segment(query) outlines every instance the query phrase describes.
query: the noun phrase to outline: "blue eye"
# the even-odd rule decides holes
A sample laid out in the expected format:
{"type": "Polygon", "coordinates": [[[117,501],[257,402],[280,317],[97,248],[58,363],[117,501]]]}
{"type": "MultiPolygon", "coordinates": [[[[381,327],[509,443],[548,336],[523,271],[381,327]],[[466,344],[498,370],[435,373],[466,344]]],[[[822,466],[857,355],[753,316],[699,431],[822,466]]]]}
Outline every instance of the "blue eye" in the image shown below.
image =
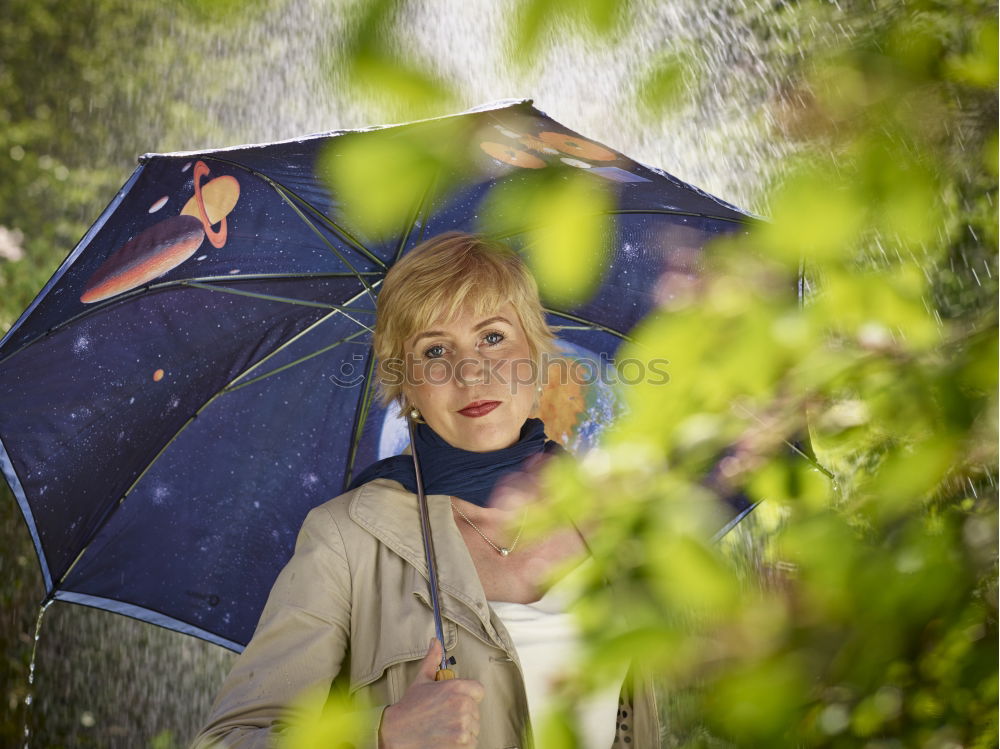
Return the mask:
{"type": "Polygon", "coordinates": [[[487,344],[492,346],[498,344],[506,338],[502,333],[496,332],[491,332],[484,336],[483,340],[487,342],[487,344]]]}
{"type": "Polygon", "coordinates": [[[439,345],[435,345],[430,347],[424,351],[424,356],[428,358],[438,358],[444,355],[444,348],[439,345]]]}

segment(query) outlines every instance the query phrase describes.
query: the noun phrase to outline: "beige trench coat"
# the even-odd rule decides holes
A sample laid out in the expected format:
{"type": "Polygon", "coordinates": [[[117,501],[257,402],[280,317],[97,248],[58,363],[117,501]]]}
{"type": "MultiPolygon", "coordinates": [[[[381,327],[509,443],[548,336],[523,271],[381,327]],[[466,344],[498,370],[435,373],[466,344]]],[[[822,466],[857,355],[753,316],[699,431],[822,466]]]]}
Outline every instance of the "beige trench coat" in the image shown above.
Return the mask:
{"type": "MultiPolygon", "coordinates": [[[[322,701],[292,708],[288,703],[306,689],[326,694],[334,678],[346,679],[350,691],[371,706],[361,718],[370,729],[365,747],[376,747],[381,710],[402,698],[434,635],[416,497],[396,482],[379,478],[311,510],[304,522],[292,557],[276,580],[253,637],[232,668],[193,747],[277,747],[287,725],[318,711],[322,701]]],[[[529,715],[518,658],[502,622],[491,612],[467,547],[455,523],[447,495],[429,495],[428,500],[438,562],[445,643],[459,677],[479,680],[485,687],[478,748],[499,749],[525,746],[529,715]]],[[[616,747],[659,747],[656,708],[648,679],[637,680],[633,696],[621,706],[616,747]]]]}

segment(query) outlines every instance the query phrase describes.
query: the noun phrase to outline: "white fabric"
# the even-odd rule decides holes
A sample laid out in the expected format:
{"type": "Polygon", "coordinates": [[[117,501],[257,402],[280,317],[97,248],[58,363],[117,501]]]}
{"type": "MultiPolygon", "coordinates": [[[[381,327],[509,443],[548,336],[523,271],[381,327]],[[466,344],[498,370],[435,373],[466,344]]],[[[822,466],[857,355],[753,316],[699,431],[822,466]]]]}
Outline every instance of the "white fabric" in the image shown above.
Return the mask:
{"type": "MultiPolygon", "coordinates": [[[[549,590],[539,601],[529,604],[489,601],[489,605],[507,629],[521,665],[531,722],[535,735],[535,745],[540,746],[537,733],[550,708],[557,680],[569,674],[577,661],[580,648],[579,632],[573,616],[567,609],[572,597],[573,582],[588,562],[578,567],[549,590]]],[[[610,749],[615,739],[619,694],[625,674],[624,670],[605,690],[580,701],[576,707],[577,726],[585,749],[610,749]]]]}

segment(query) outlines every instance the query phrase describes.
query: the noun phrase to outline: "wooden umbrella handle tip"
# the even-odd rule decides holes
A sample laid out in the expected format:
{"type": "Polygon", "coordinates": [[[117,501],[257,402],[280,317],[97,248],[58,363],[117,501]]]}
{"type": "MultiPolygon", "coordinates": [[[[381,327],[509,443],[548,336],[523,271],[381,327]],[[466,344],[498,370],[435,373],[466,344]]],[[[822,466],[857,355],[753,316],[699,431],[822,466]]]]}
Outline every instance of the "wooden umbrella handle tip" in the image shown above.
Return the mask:
{"type": "Polygon", "coordinates": [[[451,680],[457,678],[455,671],[451,669],[439,669],[435,674],[434,680],[437,681],[451,680]]]}

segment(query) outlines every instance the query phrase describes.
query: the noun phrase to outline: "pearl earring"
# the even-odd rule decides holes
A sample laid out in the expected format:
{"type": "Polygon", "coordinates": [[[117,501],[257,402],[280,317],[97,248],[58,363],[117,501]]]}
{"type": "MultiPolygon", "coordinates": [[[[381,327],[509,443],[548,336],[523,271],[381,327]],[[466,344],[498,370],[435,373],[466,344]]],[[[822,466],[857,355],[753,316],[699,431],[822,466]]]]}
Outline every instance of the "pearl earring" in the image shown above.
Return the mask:
{"type": "Polygon", "coordinates": [[[420,419],[420,413],[418,409],[414,407],[409,412],[409,417],[415,421],[420,419]]]}

